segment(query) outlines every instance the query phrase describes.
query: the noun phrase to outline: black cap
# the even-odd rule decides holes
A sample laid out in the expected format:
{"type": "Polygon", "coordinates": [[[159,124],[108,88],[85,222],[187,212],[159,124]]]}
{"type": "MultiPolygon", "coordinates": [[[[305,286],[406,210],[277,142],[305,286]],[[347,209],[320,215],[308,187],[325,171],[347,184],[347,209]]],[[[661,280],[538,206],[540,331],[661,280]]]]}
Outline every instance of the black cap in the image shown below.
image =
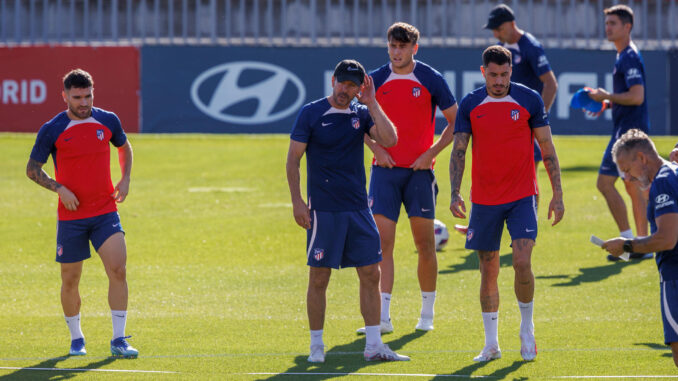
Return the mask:
{"type": "Polygon", "coordinates": [[[354,83],[358,86],[362,85],[366,74],[365,70],[361,64],[357,60],[346,59],[339,62],[335,68],[334,72],[334,76],[338,82],[350,81],[354,83]]]}
{"type": "Polygon", "coordinates": [[[487,23],[483,28],[492,30],[497,28],[505,22],[515,20],[514,14],[511,8],[504,4],[500,4],[493,8],[490,12],[487,23]]]}

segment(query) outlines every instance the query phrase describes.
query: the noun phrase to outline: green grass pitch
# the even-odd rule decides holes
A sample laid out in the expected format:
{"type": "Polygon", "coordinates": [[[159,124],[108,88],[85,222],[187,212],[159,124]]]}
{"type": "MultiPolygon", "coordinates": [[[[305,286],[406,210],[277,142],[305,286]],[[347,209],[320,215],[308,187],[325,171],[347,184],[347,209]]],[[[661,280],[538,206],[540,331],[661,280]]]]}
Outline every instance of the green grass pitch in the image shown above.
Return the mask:
{"type": "MultiPolygon", "coordinates": [[[[416,275],[416,254],[406,217],[398,225],[396,249],[396,280],[391,312],[396,332],[382,337],[394,349],[413,358],[407,363],[367,363],[361,358],[365,338],[354,333],[363,323],[359,312],[357,276],[352,268],[334,272],[329,286],[325,338],[328,353],[325,365],[307,364],[309,339],[305,303],[307,276],[304,231],[294,223],[285,173],[287,135],[130,135],[135,155],[130,197],[119,207],[128,245],[129,318],[127,328],[131,343],[141,351],[138,360],[110,359],[111,316],[106,301],[107,279],[97,254],[86,262],[80,288],[82,299],[82,326],[86,337],[88,356],[65,358],[70,340],[59,302],[60,278],[55,256],[56,195],[34,184],[25,175],[25,167],[35,134],[0,134],[0,380],[49,379],[287,380],[348,379],[463,379],[471,376],[495,379],[541,379],[595,376],[678,376],[663,338],[655,261],[608,264],[604,252],[587,241],[592,233],[604,239],[618,234],[603,198],[595,188],[596,173],[608,137],[558,136],[554,139],[561,164],[566,212],[562,223],[552,228],[546,216],[551,187],[543,166],[538,170],[541,190],[539,236],[533,255],[533,268],[536,276],[535,321],[539,354],[535,362],[522,362],[519,352],[519,313],[513,292],[513,270],[506,232],[501,251],[499,336],[504,358],[481,365],[471,361],[483,345],[483,331],[478,298],[479,276],[476,255],[462,248],[464,238],[452,230],[449,245],[438,255],[439,270],[435,330],[425,334],[414,331],[421,303],[416,275]]],[[[460,222],[449,213],[448,146],[436,164],[439,189],[437,216],[450,227],[460,222]]],[[[666,157],[676,142],[676,137],[655,138],[660,153],[666,157]]],[[[470,170],[467,166],[462,194],[468,200],[470,170]]],[[[114,182],[120,177],[117,159],[112,156],[114,182]]],[[[53,174],[51,159],[44,168],[53,174]]]]}

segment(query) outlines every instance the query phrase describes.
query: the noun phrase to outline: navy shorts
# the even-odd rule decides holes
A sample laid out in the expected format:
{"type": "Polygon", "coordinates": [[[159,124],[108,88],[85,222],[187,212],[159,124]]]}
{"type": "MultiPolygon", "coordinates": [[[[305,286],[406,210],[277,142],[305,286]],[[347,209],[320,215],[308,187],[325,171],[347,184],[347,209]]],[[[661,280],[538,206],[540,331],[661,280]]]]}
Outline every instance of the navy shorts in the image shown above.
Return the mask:
{"type": "Polygon", "coordinates": [[[398,221],[401,205],[404,204],[408,217],[421,217],[431,219],[435,219],[435,210],[438,187],[433,170],[415,170],[408,168],[385,168],[373,165],[371,171],[369,190],[369,204],[373,214],[380,214],[394,221],[398,221]]]}
{"type": "Polygon", "coordinates": [[[512,240],[521,239],[529,239],[536,240],[537,234],[537,210],[536,197],[532,195],[509,203],[497,205],[490,205],[472,204],[465,246],[469,250],[492,251],[499,251],[500,244],[505,221],[512,240]]]}
{"type": "Polygon", "coordinates": [[[614,135],[610,140],[606,149],[603,156],[599,171],[599,174],[607,175],[616,177],[620,177],[620,173],[616,164],[613,160],[612,153],[612,148],[617,139],[614,135]]]}
{"type": "Polygon", "coordinates": [[[668,345],[673,342],[678,342],[678,280],[660,281],[661,309],[663,323],[665,344],[668,345]]]}
{"type": "Polygon", "coordinates": [[[535,163],[542,161],[542,155],[540,147],[535,138],[534,143],[534,159],[535,163]]]}
{"type": "Polygon", "coordinates": [[[120,221],[118,212],[112,212],[103,215],[82,219],[57,222],[57,240],[56,261],[60,263],[72,263],[82,261],[91,257],[89,247],[89,241],[97,251],[106,240],[114,234],[120,232],[124,233],[120,221]]]}
{"type": "Polygon", "coordinates": [[[361,267],[381,262],[382,258],[379,235],[375,221],[369,209],[364,209],[359,211],[341,212],[328,212],[311,210],[311,229],[307,230],[307,265],[314,267],[325,267],[337,269],[347,267],[361,267]]]}

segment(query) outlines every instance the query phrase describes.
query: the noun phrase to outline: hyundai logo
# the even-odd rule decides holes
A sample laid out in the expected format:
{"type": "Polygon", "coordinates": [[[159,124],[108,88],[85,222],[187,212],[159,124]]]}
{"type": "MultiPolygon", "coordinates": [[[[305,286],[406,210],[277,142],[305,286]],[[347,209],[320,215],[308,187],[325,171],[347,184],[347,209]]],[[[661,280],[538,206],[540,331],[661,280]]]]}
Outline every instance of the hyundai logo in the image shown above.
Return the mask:
{"type": "Polygon", "coordinates": [[[669,196],[666,194],[661,194],[657,196],[656,195],[655,201],[657,204],[661,204],[669,200],[669,196]]]}
{"type": "Polygon", "coordinates": [[[250,61],[240,61],[227,63],[213,67],[199,75],[194,81],[191,87],[191,98],[196,107],[206,114],[215,119],[225,122],[251,125],[268,123],[283,119],[299,109],[305,99],[305,89],[302,82],[291,72],[278,66],[262,62],[250,61]],[[253,83],[248,73],[266,74],[265,78],[253,83]],[[294,88],[297,97],[292,103],[293,96],[282,96],[290,94],[290,87],[294,88]]]}

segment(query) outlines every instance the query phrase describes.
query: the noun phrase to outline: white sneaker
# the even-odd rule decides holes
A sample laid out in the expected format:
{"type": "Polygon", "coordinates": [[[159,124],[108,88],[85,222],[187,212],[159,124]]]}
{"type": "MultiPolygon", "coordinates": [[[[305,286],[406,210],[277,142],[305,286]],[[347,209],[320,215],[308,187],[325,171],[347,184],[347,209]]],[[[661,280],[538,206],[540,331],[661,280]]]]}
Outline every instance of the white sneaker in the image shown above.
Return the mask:
{"type": "Polygon", "coordinates": [[[433,323],[433,319],[423,318],[420,317],[416,326],[415,329],[421,331],[430,331],[434,329],[433,323]]]}
{"type": "MultiPolygon", "coordinates": [[[[394,329],[390,319],[387,321],[380,321],[380,331],[382,334],[387,333],[392,333],[394,329]]],[[[365,327],[361,327],[355,331],[359,334],[365,334],[366,332],[365,327]]]]}
{"type": "Polygon", "coordinates": [[[535,339],[533,333],[526,334],[520,334],[521,346],[521,354],[522,358],[526,361],[531,361],[535,359],[537,354],[537,348],[535,339]]]}
{"type": "Polygon", "coordinates": [[[364,357],[366,361],[409,361],[410,359],[408,356],[400,355],[391,350],[387,345],[382,343],[380,346],[366,346],[364,353],[364,357]]]}
{"type": "Polygon", "coordinates": [[[324,345],[314,345],[310,347],[310,355],[308,358],[308,362],[315,363],[324,363],[325,360],[324,345]]]}
{"type": "Polygon", "coordinates": [[[480,362],[485,362],[501,358],[501,352],[499,348],[497,347],[487,347],[482,350],[478,356],[474,357],[473,361],[480,362]]]}

